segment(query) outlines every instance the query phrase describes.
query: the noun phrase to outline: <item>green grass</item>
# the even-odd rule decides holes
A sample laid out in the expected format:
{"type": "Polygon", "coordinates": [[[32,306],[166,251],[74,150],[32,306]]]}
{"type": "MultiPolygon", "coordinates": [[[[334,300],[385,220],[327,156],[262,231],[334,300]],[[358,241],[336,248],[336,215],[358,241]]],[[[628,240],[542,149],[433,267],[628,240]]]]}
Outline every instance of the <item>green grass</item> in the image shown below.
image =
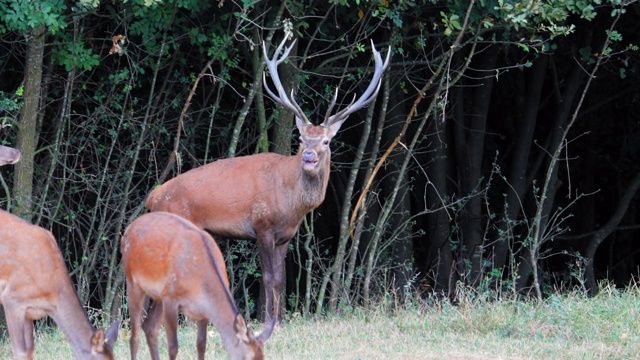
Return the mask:
{"type": "MultiPolygon", "coordinates": [[[[295,316],[276,329],[266,345],[266,355],[272,359],[536,359],[627,359],[640,358],[640,290],[636,286],[623,290],[605,287],[597,297],[587,298],[579,294],[555,295],[541,301],[488,301],[469,296],[456,305],[441,302],[392,311],[356,309],[317,319],[305,319],[295,316]]],[[[65,338],[57,331],[38,331],[36,342],[36,359],[71,359],[72,355],[65,338]]],[[[188,324],[181,328],[179,359],[195,359],[195,326],[188,324]]],[[[226,354],[214,328],[210,326],[207,359],[226,358],[226,354]]],[[[115,353],[118,359],[129,359],[128,332],[122,329],[115,353]]],[[[11,358],[10,343],[6,341],[0,343],[0,359],[11,358]]],[[[143,360],[149,358],[146,343],[141,338],[140,355],[143,360]]],[[[166,341],[163,335],[162,344],[163,358],[167,358],[166,341]]]]}

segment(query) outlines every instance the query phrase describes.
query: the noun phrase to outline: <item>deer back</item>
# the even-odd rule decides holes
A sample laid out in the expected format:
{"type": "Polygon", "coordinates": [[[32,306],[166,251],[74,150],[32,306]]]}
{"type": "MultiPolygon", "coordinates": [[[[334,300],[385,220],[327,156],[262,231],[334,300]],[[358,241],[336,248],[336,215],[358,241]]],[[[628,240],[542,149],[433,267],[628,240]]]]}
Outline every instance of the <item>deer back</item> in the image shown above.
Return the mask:
{"type": "MultiPolygon", "coordinates": [[[[283,238],[289,238],[293,236],[305,214],[317,206],[323,201],[328,181],[329,158],[328,143],[324,143],[315,137],[308,137],[300,147],[300,151],[295,156],[287,156],[271,153],[266,153],[219,160],[188,171],[170,180],[152,191],[147,200],[147,208],[151,211],[164,211],[174,213],[190,221],[198,227],[209,231],[217,236],[226,237],[255,239],[260,232],[268,229],[283,238]],[[311,166],[304,163],[314,162],[311,166]]],[[[317,127],[307,130],[312,134],[317,133],[317,127]]]]}
{"type": "Polygon", "coordinates": [[[32,353],[34,349],[27,346],[23,339],[23,335],[11,331],[12,327],[48,316],[52,317],[70,341],[77,358],[88,359],[113,359],[112,347],[116,340],[119,323],[115,323],[106,333],[102,330],[95,331],[88,318],[73,287],[61,254],[53,235],[48,231],[25,221],[0,209],[0,301],[3,305],[7,314],[12,345],[22,353],[32,353]]]}
{"type": "MultiPolygon", "coordinates": [[[[143,215],[130,224],[121,241],[122,261],[128,285],[138,287],[148,296],[163,303],[178,307],[185,315],[194,320],[207,319],[217,328],[230,355],[235,359],[239,353],[242,358],[261,358],[264,344],[269,335],[256,337],[247,326],[236,307],[229,289],[229,283],[223,256],[212,236],[179,216],[165,212],[154,212],[143,215]]],[[[133,303],[137,299],[128,299],[133,303]]]]}

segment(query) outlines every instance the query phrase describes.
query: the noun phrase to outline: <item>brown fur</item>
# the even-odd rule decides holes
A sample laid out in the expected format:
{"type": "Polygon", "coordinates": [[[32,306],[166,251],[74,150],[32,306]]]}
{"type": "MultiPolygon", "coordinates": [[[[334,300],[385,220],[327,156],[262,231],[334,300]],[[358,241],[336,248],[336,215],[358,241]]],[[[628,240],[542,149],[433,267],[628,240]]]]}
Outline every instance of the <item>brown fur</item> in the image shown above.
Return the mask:
{"type": "Polygon", "coordinates": [[[198,323],[198,359],[203,359],[206,345],[206,327],[209,320],[218,330],[231,359],[264,359],[263,345],[273,330],[274,322],[259,336],[255,337],[236,308],[229,290],[229,282],[223,256],[213,238],[183,218],[167,212],[155,212],[143,215],[130,224],[121,241],[122,261],[126,277],[131,323],[131,359],[137,359],[138,335],[140,327],[144,330],[153,360],[159,359],[157,337],[158,328],[164,319],[168,338],[170,359],[175,359],[178,351],[177,332],[178,313],[181,312],[198,323]],[[141,325],[146,297],[152,298],[155,304],[149,315],[141,325]]]}
{"type": "Polygon", "coordinates": [[[112,348],[116,340],[119,323],[114,323],[107,331],[101,330],[96,331],[91,324],[76,294],[71,282],[61,254],[53,235],[49,232],[4,211],[0,210],[0,302],[4,306],[14,359],[32,359],[34,351],[34,330],[33,321],[48,315],[52,318],[71,342],[76,359],[113,359],[112,348]]]}
{"type": "Polygon", "coordinates": [[[296,40],[286,47],[286,36],[275,50],[273,57],[269,57],[266,46],[263,42],[263,53],[266,65],[278,94],[270,90],[264,75],[265,89],[270,96],[295,116],[296,125],[300,133],[300,147],[297,155],[289,156],[267,153],[216,161],[180,175],[156,189],[149,196],[146,204],[149,211],[168,211],[188,219],[198,227],[221,237],[256,239],[261,261],[263,282],[267,296],[265,314],[279,319],[284,277],[284,260],[290,240],[294,236],[306,214],[320,205],[324,199],[329,178],[330,166],[330,142],[349,115],[371,103],[376,97],[381,84],[381,77],[389,63],[390,49],[384,61],[371,42],[375,66],[372,81],[358,99],[354,98],[345,108],[331,115],[337,99],[337,90],[328,108],[327,115],[322,125],[316,126],[311,123],[295,100],[282,85],[277,68],[285,60],[292,49],[296,40]]]}
{"type": "Polygon", "coordinates": [[[290,241],[298,229],[305,215],[321,204],[324,199],[329,178],[330,156],[329,142],[333,134],[329,128],[311,125],[300,128],[302,141],[298,153],[290,157],[271,153],[266,153],[219,160],[184,173],[158,187],[149,195],[146,205],[150,211],[165,211],[177,214],[218,237],[256,239],[260,254],[264,286],[267,294],[266,309],[268,316],[278,317],[280,300],[284,279],[284,259],[290,241]],[[302,155],[303,151],[312,152],[318,162],[313,170],[304,170],[302,155]]]}

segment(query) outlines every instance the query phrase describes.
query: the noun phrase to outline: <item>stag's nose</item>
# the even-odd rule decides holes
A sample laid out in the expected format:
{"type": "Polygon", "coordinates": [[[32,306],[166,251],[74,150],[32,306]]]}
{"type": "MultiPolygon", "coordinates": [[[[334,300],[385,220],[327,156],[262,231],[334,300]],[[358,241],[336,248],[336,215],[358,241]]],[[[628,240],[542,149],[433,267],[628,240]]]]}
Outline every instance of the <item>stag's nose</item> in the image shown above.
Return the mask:
{"type": "Polygon", "coordinates": [[[302,157],[303,161],[308,162],[314,161],[315,157],[315,153],[313,151],[307,150],[303,152],[302,157]]]}

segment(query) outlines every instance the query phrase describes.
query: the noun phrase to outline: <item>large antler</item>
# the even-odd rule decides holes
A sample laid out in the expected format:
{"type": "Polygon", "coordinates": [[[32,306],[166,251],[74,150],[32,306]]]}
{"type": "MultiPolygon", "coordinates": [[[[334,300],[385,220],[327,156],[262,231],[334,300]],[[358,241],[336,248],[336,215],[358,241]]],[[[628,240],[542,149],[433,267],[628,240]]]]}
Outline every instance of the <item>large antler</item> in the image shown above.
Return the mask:
{"type": "Polygon", "coordinates": [[[269,95],[280,104],[294,113],[295,115],[306,123],[311,124],[302,110],[295,100],[292,88],[290,98],[287,94],[280,80],[277,68],[279,64],[285,61],[294,45],[296,41],[295,39],[285,50],[282,56],[278,57],[287,39],[286,35],[282,41],[276,49],[274,53],[273,58],[269,58],[267,52],[265,43],[263,41],[263,51],[265,59],[265,62],[277,91],[279,95],[275,95],[268,86],[266,80],[266,76],[263,72],[263,82],[266,90],[269,95]]]}
{"type": "Polygon", "coordinates": [[[354,98],[349,105],[335,114],[330,116],[330,113],[335,105],[338,93],[338,87],[328,108],[326,116],[322,125],[326,127],[336,123],[345,121],[349,115],[357,111],[366,106],[375,99],[380,88],[382,75],[389,64],[391,51],[391,47],[390,46],[384,64],[382,61],[381,55],[376,49],[372,39],[371,41],[372,51],[375,63],[373,79],[365,91],[357,101],[354,94],[354,98]]]}
{"type": "MultiPolygon", "coordinates": [[[[361,109],[374,100],[381,86],[381,78],[390,61],[391,48],[389,48],[385,61],[383,62],[380,53],[375,48],[373,41],[371,41],[372,49],[375,65],[373,78],[371,82],[359,99],[354,98],[348,106],[333,115],[330,114],[336,103],[338,92],[337,88],[332,100],[329,106],[324,120],[321,126],[328,127],[334,124],[341,123],[347,119],[349,115],[361,109]]],[[[286,41],[286,36],[274,52],[273,58],[269,58],[267,53],[266,46],[263,41],[263,50],[265,62],[277,91],[278,95],[274,94],[268,86],[266,82],[266,75],[263,73],[263,80],[266,91],[272,98],[295,114],[295,115],[306,123],[311,124],[300,107],[295,100],[292,89],[290,97],[288,96],[280,80],[277,68],[286,59],[294,45],[296,40],[286,47],[282,56],[278,57],[284,46],[286,41]]]]}

